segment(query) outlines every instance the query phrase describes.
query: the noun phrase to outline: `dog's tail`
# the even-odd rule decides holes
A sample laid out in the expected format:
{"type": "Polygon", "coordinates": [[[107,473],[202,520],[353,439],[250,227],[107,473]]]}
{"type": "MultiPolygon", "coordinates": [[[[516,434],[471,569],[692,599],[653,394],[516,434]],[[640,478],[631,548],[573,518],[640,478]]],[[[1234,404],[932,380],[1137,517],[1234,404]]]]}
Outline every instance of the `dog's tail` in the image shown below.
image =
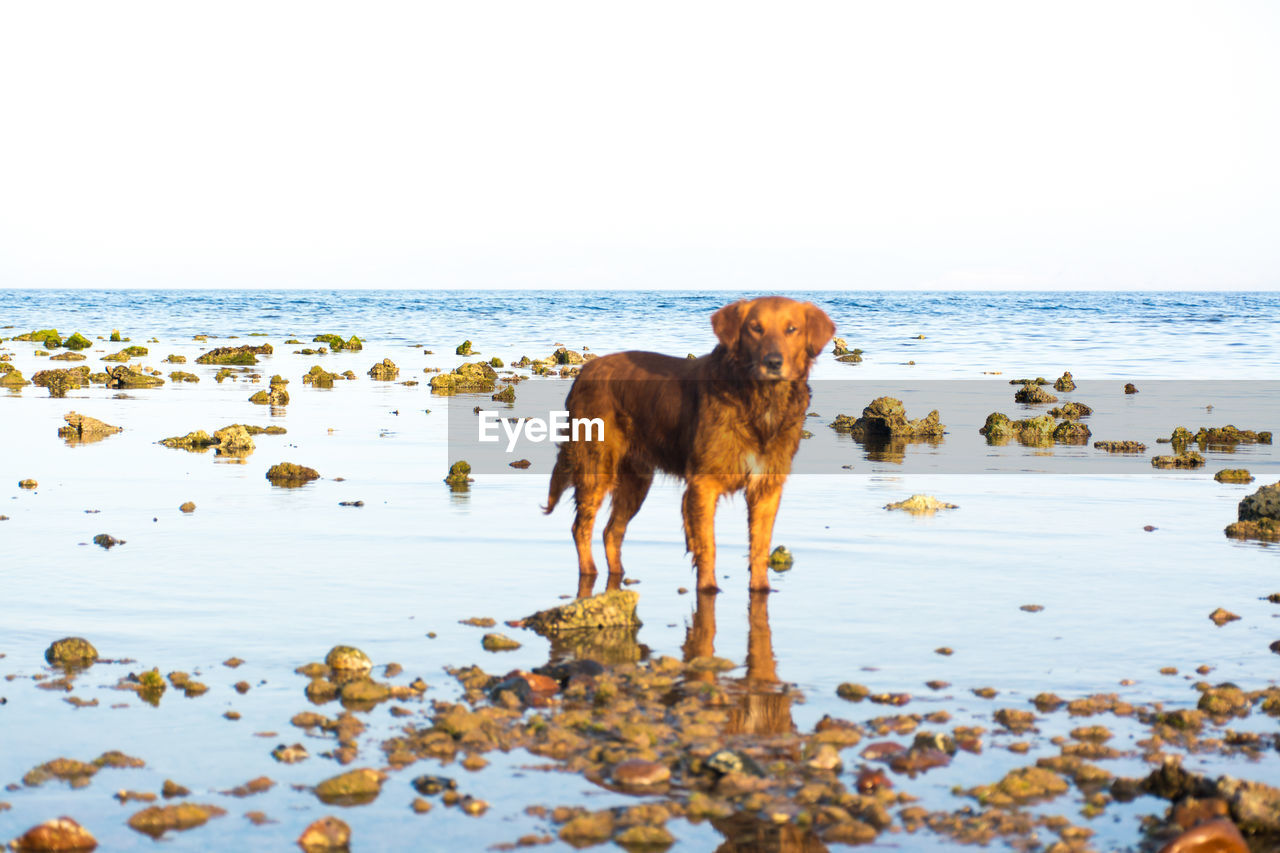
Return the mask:
{"type": "Polygon", "coordinates": [[[563,443],[560,447],[556,462],[552,472],[549,488],[548,502],[541,510],[546,514],[551,514],[557,505],[563,493],[571,484],[571,476],[570,472],[571,464],[568,458],[567,445],[563,443]]]}

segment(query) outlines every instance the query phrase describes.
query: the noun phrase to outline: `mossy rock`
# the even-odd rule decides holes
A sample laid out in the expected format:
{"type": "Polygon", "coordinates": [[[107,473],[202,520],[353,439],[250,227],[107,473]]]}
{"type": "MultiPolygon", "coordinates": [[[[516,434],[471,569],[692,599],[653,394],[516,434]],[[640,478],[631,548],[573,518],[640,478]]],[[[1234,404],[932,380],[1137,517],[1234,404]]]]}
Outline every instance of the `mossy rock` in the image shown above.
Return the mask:
{"type": "Polygon", "coordinates": [[[154,839],[158,839],[170,830],[183,831],[204,825],[210,818],[224,816],[227,811],[217,806],[184,802],[178,804],[163,806],[151,806],[131,816],[127,822],[131,828],[154,839]]]}
{"type": "Polygon", "coordinates": [[[162,439],[159,443],[167,447],[201,452],[219,443],[204,430],[197,430],[182,436],[162,439]]]}
{"type": "Polygon", "coordinates": [[[510,403],[514,403],[516,396],[515,388],[514,384],[507,384],[499,391],[492,395],[491,399],[497,402],[510,403]]]}
{"type": "Polygon", "coordinates": [[[487,633],[482,639],[482,648],[489,652],[510,651],[520,649],[522,644],[500,633],[487,633]]]}
{"type": "Polygon", "coordinates": [[[257,355],[270,355],[274,352],[271,344],[265,343],[257,347],[246,345],[235,347],[220,347],[203,354],[196,359],[196,363],[214,365],[257,365],[257,355]]]}
{"type": "Polygon", "coordinates": [[[578,599],[565,605],[538,612],[522,620],[521,625],[542,634],[548,634],[585,629],[638,626],[642,624],[636,613],[639,595],[633,590],[613,590],[591,597],[578,599]]]}
{"type": "Polygon", "coordinates": [[[384,358],[381,362],[374,364],[367,373],[372,379],[379,381],[393,381],[398,377],[399,369],[389,358],[384,358]]]}
{"type": "Polygon", "coordinates": [[[1091,415],[1092,411],[1091,407],[1079,402],[1067,402],[1067,403],[1049,410],[1048,414],[1056,418],[1060,418],[1070,420],[1074,420],[1091,415]]]}
{"type": "Polygon", "coordinates": [[[121,337],[121,333],[117,330],[113,330],[109,337],[109,342],[120,342],[129,340],[121,337]]]}
{"type": "Polygon", "coordinates": [[[88,360],[86,356],[78,352],[70,351],[66,351],[57,355],[50,356],[50,361],[58,361],[75,362],[88,360]]]}
{"type": "Polygon", "coordinates": [[[20,341],[28,341],[41,344],[49,348],[55,348],[62,345],[62,339],[56,329],[44,329],[16,336],[13,340],[20,341]]]}
{"type": "Polygon", "coordinates": [[[1223,469],[1214,474],[1214,480],[1220,483],[1240,483],[1245,484],[1253,482],[1255,478],[1252,475],[1247,469],[1223,469]]]}
{"type": "Polygon", "coordinates": [[[472,342],[470,340],[466,340],[455,348],[455,353],[458,355],[465,356],[473,354],[472,342]]]}
{"type": "Polygon", "coordinates": [[[491,358],[489,362],[490,366],[496,368],[504,368],[504,363],[501,358],[495,357],[491,358]]]}
{"type": "Polygon", "coordinates": [[[84,365],[73,368],[57,369],[39,371],[32,376],[32,384],[47,388],[51,397],[64,397],[67,391],[87,386],[90,380],[90,369],[84,365]]]}
{"type": "Polygon", "coordinates": [[[896,398],[881,397],[874,400],[864,408],[861,416],[857,418],[841,414],[829,425],[838,432],[851,434],[855,439],[890,438],[912,438],[941,437],[945,432],[945,426],[940,421],[938,410],[933,410],[924,418],[910,420],[906,417],[904,404],[896,398]]]}
{"type": "Polygon", "coordinates": [[[444,482],[452,487],[459,488],[465,488],[469,483],[473,482],[472,478],[469,476],[472,470],[470,464],[465,461],[458,461],[453,464],[444,480],[444,482]]]}
{"type": "Polygon", "coordinates": [[[45,658],[47,662],[54,665],[71,666],[85,666],[96,661],[99,656],[95,647],[87,640],[81,637],[67,637],[56,641],[49,646],[45,653],[45,658]]]}
{"type": "Polygon", "coordinates": [[[793,554],[783,545],[779,545],[769,554],[769,566],[776,571],[785,571],[792,568],[794,561],[793,554]]]}
{"type": "Polygon", "coordinates": [[[169,375],[170,382],[178,383],[182,382],[193,383],[197,383],[200,381],[199,377],[192,373],[181,371],[172,371],[169,375]]]}
{"type": "Polygon", "coordinates": [[[116,389],[157,387],[164,384],[164,380],[160,377],[150,375],[133,369],[125,364],[107,371],[108,377],[106,387],[116,389]]]}
{"type": "Polygon", "coordinates": [[[1014,398],[1015,402],[1026,404],[1038,404],[1053,403],[1058,401],[1057,397],[1043,390],[1041,386],[1037,384],[1027,384],[1015,392],[1014,398]]]}
{"type": "Polygon", "coordinates": [[[494,393],[498,373],[489,365],[482,362],[462,364],[449,373],[442,373],[432,376],[430,383],[434,393],[445,395],[461,393],[494,393]]]}
{"type": "Polygon", "coordinates": [[[319,473],[313,469],[293,463],[283,462],[271,467],[266,474],[266,478],[274,485],[281,487],[299,487],[319,478],[319,473]]]}
{"type": "Polygon", "coordinates": [[[1087,425],[1073,420],[1064,420],[1055,427],[1052,433],[1052,437],[1055,442],[1067,444],[1086,444],[1091,435],[1091,431],[1087,425]]]}
{"type": "Polygon", "coordinates": [[[1069,392],[1075,390],[1076,386],[1073,380],[1072,374],[1067,370],[1061,377],[1054,382],[1054,389],[1060,392],[1069,392]]]}
{"type": "Polygon", "coordinates": [[[319,365],[314,365],[302,378],[303,383],[312,385],[319,388],[329,388],[333,387],[334,382],[342,378],[339,374],[331,373],[326,371],[319,365]]]}
{"type": "Polygon", "coordinates": [[[325,662],[331,669],[349,672],[370,672],[373,665],[371,660],[366,653],[356,647],[347,645],[336,645],[326,655],[325,662]]]}
{"type": "Polygon", "coordinates": [[[217,444],[217,453],[221,456],[244,457],[252,453],[255,449],[255,445],[247,428],[242,425],[234,424],[218,430],[213,434],[213,439],[217,444]]]}
{"type": "Polygon", "coordinates": [[[67,349],[74,350],[82,350],[88,348],[92,345],[91,341],[76,331],[63,343],[67,349]]]}
{"type": "Polygon", "coordinates": [[[323,802],[329,805],[341,805],[346,806],[367,804],[378,797],[382,784],[386,777],[384,773],[371,768],[358,768],[324,780],[315,787],[316,796],[323,802]]]}
{"type": "Polygon", "coordinates": [[[1205,466],[1205,458],[1194,450],[1173,455],[1160,455],[1152,457],[1151,462],[1152,467],[1162,469],[1195,469],[1205,466]]]}

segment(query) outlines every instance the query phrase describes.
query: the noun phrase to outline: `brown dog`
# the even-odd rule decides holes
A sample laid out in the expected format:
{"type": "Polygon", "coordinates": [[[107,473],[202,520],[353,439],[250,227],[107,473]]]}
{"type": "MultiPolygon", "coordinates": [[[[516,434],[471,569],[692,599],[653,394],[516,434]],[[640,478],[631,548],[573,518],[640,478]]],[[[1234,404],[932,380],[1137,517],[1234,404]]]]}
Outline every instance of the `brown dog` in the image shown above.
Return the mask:
{"type": "Polygon", "coordinates": [[[780,296],[734,302],[712,315],[712,327],[720,343],[710,354],[696,359],[683,359],[647,352],[623,352],[595,359],[584,366],[565,402],[571,418],[601,419],[604,436],[562,443],[551,479],[546,513],[551,513],[565,489],[574,486],[577,511],[573,527],[581,577],[597,575],[590,545],[596,516],[604,497],[612,493],[612,511],[603,535],[611,583],[623,574],[620,549],[626,528],[646,497],[655,470],[679,476],[687,482],[682,511],[686,544],[696,567],[699,590],[715,590],[714,517],[717,501],[723,495],[745,490],[749,517],[751,590],[768,590],[767,566],[772,530],[784,483],[797,450],[810,398],[807,377],[814,359],[836,332],[833,323],[819,307],[780,296]]]}

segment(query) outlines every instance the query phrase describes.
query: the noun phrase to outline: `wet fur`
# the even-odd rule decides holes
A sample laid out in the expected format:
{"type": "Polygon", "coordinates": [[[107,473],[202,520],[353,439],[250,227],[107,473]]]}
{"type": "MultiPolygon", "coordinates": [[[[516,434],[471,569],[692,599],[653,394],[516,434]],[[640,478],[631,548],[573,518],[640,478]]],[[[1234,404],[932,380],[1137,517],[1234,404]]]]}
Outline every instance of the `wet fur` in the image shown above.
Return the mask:
{"type": "Polygon", "coordinates": [[[588,361],[570,391],[565,404],[572,418],[601,418],[604,422],[604,441],[562,443],[553,472],[545,512],[552,512],[566,488],[574,487],[577,511],[573,527],[581,577],[597,574],[590,546],[596,515],[605,496],[612,495],[612,507],[603,538],[611,579],[623,575],[619,550],[627,525],[646,498],[655,470],[678,476],[688,483],[682,506],[686,544],[697,568],[699,589],[714,590],[714,511],[720,496],[745,491],[751,528],[751,589],[767,589],[767,557],[778,500],[800,440],[809,401],[808,374],[814,359],[834,334],[834,325],[818,307],[776,296],[727,305],[713,316],[712,325],[721,343],[708,355],[692,360],[633,350],[588,361]],[[777,376],[767,374],[769,360],[782,361],[777,376]]]}

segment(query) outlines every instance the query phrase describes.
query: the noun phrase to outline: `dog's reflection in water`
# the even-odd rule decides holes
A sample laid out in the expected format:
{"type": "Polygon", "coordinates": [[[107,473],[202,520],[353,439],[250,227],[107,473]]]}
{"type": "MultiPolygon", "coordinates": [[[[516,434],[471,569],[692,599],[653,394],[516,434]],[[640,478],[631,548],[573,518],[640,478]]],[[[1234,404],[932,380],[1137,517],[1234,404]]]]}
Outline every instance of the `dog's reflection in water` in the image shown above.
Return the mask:
{"type": "MultiPolygon", "coordinates": [[[[791,712],[792,696],[787,686],[778,680],[768,613],[768,592],[750,594],[748,617],[747,671],[745,677],[721,682],[731,688],[732,702],[725,730],[726,735],[774,736],[792,733],[796,729],[791,712]]],[[[765,853],[772,850],[781,853],[816,853],[829,849],[811,830],[790,823],[778,824],[751,814],[740,813],[711,821],[712,825],[724,838],[716,853],[765,853]]],[[[684,662],[714,656],[717,629],[714,592],[698,594],[696,606],[683,648],[684,662]]],[[[688,673],[688,679],[716,683],[715,672],[688,673]]]]}

